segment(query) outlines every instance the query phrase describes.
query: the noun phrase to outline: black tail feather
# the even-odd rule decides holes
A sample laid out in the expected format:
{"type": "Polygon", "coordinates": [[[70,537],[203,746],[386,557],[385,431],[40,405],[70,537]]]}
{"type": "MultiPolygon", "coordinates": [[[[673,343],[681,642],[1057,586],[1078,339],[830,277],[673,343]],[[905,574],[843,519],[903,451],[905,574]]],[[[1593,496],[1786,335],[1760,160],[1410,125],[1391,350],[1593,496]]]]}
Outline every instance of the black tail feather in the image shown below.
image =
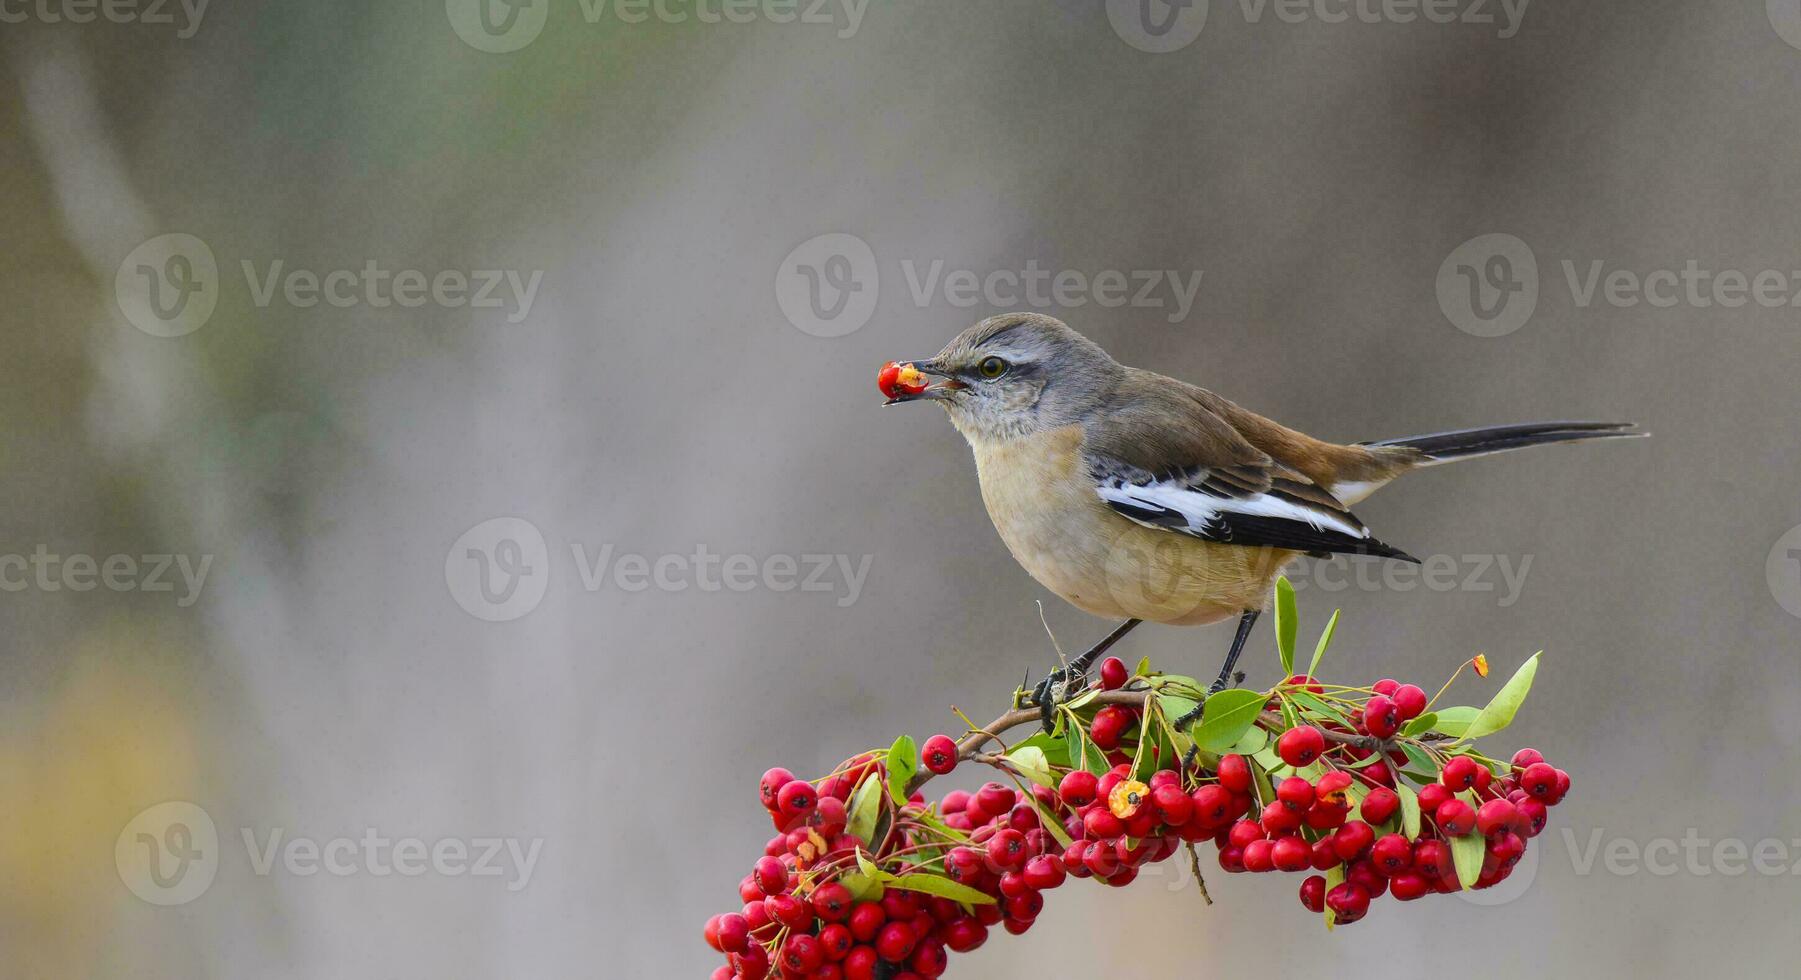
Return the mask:
{"type": "Polygon", "coordinates": [[[1609,438],[1642,437],[1650,433],[1632,431],[1636,423],[1558,421],[1478,428],[1374,441],[1361,444],[1369,446],[1413,448],[1435,463],[1548,444],[1609,438]]]}

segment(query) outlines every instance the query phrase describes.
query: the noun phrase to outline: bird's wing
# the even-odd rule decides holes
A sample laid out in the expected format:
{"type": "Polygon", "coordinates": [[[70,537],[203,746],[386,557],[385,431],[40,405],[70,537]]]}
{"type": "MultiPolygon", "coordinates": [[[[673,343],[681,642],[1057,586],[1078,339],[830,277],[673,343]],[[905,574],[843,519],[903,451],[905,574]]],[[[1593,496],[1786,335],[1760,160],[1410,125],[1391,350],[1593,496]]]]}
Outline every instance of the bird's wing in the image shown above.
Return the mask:
{"type": "Polygon", "coordinates": [[[1373,537],[1367,527],[1328,491],[1255,447],[1180,384],[1136,385],[1087,426],[1083,454],[1098,495],[1108,507],[1139,524],[1220,543],[1285,549],[1318,555],[1348,553],[1416,560],[1373,537]]]}

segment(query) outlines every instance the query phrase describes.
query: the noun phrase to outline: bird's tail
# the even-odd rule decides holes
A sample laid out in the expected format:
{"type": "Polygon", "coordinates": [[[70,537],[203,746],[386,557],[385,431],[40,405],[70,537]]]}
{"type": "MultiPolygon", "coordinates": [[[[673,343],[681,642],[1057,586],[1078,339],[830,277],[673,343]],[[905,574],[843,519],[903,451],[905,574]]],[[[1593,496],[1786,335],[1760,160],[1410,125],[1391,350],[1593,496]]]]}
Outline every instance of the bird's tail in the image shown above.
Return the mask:
{"type": "Polygon", "coordinates": [[[1650,434],[1635,430],[1635,423],[1572,421],[1558,421],[1477,428],[1373,441],[1360,444],[1364,446],[1413,449],[1422,457],[1415,466],[1425,466],[1506,452],[1539,445],[1599,439],[1642,437],[1650,434]]]}

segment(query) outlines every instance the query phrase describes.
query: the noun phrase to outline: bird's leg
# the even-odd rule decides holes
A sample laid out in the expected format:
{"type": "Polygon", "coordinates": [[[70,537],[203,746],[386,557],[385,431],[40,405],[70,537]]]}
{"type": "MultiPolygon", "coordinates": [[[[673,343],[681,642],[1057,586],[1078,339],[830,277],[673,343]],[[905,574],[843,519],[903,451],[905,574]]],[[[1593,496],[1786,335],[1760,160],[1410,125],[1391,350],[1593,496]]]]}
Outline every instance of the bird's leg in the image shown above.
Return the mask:
{"type": "MultiPolygon", "coordinates": [[[[1250,633],[1261,612],[1254,609],[1245,611],[1241,616],[1234,640],[1216,681],[1209,687],[1208,695],[1223,691],[1233,679],[1233,671],[1247,641],[1250,633]]],[[[1175,730],[1183,731],[1201,716],[1204,701],[1174,721],[1175,730]]]]}
{"type": "Polygon", "coordinates": [[[1232,677],[1232,673],[1247,641],[1253,627],[1262,610],[1252,609],[1244,612],[1241,616],[1233,643],[1217,678],[1209,689],[1209,693],[1216,693],[1226,688],[1232,677]]]}
{"type": "Polygon", "coordinates": [[[1128,619],[1066,666],[1055,669],[1035,687],[1029,703],[1039,709],[1044,729],[1048,733],[1054,726],[1055,710],[1057,705],[1070,698],[1077,689],[1085,684],[1085,671],[1112,646],[1140,623],[1140,619],[1128,619]]]}

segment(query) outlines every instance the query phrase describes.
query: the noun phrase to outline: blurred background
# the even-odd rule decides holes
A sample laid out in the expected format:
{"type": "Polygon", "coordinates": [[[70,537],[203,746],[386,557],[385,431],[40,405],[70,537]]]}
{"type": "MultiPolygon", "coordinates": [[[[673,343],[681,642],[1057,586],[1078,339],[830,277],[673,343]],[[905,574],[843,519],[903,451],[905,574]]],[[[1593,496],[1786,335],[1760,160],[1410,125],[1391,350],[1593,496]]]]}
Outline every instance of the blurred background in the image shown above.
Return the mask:
{"type": "MultiPolygon", "coordinates": [[[[1577,783],[1512,894],[1384,907],[1358,928],[1321,933],[1286,881],[1210,874],[1211,907],[1173,870],[1125,888],[1066,887],[1027,940],[995,939],[950,974],[998,978],[1338,971],[1773,976],[1793,970],[1801,837],[1797,806],[1801,356],[1801,5],[1794,1],[1384,4],[1199,2],[612,2],[1,4],[0,387],[0,974],[21,977],[703,977],[716,963],[699,938],[769,835],[754,783],[771,764],[817,775],[857,750],[993,717],[1018,679],[1053,662],[1037,604],[1067,651],[1111,627],[1062,604],[1018,570],[987,522],[964,443],[932,408],[881,409],[872,375],[884,359],[927,355],[971,321],[1012,308],[1056,313],[1128,362],[1178,375],[1320,436],[1345,441],[1543,418],[1635,419],[1652,441],[1548,449],[1421,474],[1358,508],[1380,537],[1428,559],[1433,578],[1340,560],[1297,567],[1304,639],[1341,606],[1334,675],[1436,682],[1481,650],[1498,676],[1458,682],[1476,703],[1533,650],[1547,650],[1534,695],[1496,748],[1536,745],[1577,783]]],[[[1148,626],[1120,649],[1193,674],[1214,670],[1232,631],[1148,626]]],[[[1252,639],[1251,684],[1276,680],[1267,626],[1252,639]]]]}

